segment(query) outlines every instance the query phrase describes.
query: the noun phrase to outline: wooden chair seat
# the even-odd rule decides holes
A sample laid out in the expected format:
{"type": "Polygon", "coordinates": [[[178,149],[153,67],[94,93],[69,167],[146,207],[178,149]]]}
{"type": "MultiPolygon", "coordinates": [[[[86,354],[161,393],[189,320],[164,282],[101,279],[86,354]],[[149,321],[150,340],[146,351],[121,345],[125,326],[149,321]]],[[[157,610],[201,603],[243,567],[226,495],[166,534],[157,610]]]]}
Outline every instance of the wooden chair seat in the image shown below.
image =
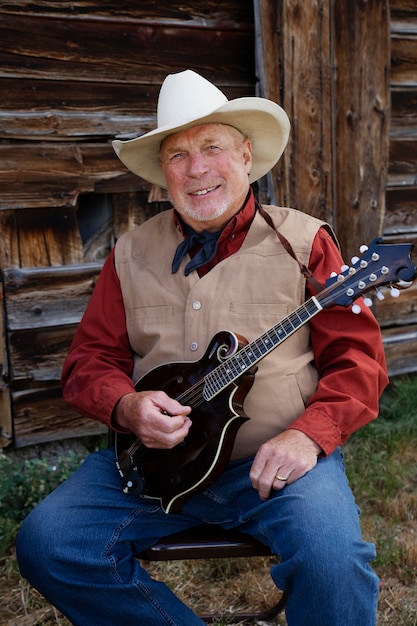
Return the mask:
{"type": "MultiPolygon", "coordinates": [[[[150,561],[167,561],[174,560],[245,557],[271,556],[270,550],[258,541],[236,529],[226,531],[216,526],[208,525],[202,525],[193,529],[164,537],[156,544],[137,555],[138,558],[150,561]]],[[[226,616],[219,612],[208,614],[198,614],[202,619],[209,623],[227,617],[228,623],[243,622],[251,620],[271,620],[284,609],[286,601],[286,594],[284,591],[278,602],[265,611],[246,613],[237,612],[226,616]]]]}

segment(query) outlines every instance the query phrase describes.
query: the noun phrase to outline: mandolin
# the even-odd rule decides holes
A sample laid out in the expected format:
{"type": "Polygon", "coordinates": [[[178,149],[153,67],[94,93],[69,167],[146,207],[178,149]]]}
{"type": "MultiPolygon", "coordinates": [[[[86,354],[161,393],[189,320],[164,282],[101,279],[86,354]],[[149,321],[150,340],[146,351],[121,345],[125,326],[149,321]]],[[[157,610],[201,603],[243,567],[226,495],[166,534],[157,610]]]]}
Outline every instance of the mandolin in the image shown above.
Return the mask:
{"type": "Polygon", "coordinates": [[[376,238],[368,248],[364,247],[362,256],[351,260],[353,265],[344,267],[341,272],[330,277],[321,291],[307,300],[288,316],[250,343],[235,333],[221,330],[211,340],[204,355],[199,361],[164,364],[148,372],[135,386],[136,391],[162,390],[182,404],[192,407],[190,418],[192,422],[188,435],[182,443],[171,449],[149,449],[134,435],[116,433],[116,451],[117,465],[126,492],[158,500],[166,513],[175,513],[180,511],[185,501],[214,482],[229,462],[236,434],[244,422],[249,419],[243,408],[244,400],[253,383],[257,364],[273,350],[321,311],[336,306],[349,306],[359,297],[367,292],[385,285],[391,285],[393,296],[399,295],[398,287],[409,287],[416,275],[416,269],[410,257],[412,244],[388,244],[376,238]]]}

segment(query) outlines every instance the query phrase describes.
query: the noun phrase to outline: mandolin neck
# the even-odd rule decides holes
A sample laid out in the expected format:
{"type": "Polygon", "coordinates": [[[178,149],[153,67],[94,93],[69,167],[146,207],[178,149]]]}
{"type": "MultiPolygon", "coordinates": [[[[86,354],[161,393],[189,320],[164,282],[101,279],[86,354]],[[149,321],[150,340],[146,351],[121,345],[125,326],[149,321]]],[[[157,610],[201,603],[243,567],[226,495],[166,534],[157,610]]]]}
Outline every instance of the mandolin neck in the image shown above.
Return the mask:
{"type": "Polygon", "coordinates": [[[220,364],[204,377],[204,383],[203,397],[207,401],[212,399],[232,383],[237,380],[247,371],[259,362],[285,340],[322,310],[322,307],[317,297],[313,296],[300,306],[287,317],[282,320],[258,338],[243,347],[232,356],[220,364]]]}

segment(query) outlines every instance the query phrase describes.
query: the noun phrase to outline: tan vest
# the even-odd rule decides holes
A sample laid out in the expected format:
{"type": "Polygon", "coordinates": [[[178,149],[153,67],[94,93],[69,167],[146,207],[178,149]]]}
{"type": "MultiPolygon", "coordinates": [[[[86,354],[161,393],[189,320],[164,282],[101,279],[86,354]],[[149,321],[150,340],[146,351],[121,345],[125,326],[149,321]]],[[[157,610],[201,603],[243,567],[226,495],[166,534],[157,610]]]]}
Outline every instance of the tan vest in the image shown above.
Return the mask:
{"type": "MultiPolygon", "coordinates": [[[[219,330],[231,330],[252,342],[298,307],[305,299],[305,280],[296,262],[284,249],[273,231],[257,213],[240,250],[218,264],[201,279],[195,271],[186,277],[183,272],[188,256],[176,274],[171,274],[171,264],[176,248],[183,238],[175,227],[171,211],[166,211],[149,220],[137,228],[123,235],[116,245],[115,254],[116,270],[120,280],[126,314],[127,331],[134,354],[134,383],[150,370],[163,363],[200,360],[212,338],[219,330]]],[[[259,445],[288,427],[304,410],[305,404],[316,388],[318,377],[309,340],[308,324],[301,328],[259,362],[254,384],[245,401],[244,410],[251,419],[240,428],[232,457],[238,458],[254,454],[259,445]]],[[[296,210],[276,207],[264,207],[271,215],[277,228],[290,241],[299,260],[308,265],[313,240],[323,222],[296,210]]]]}

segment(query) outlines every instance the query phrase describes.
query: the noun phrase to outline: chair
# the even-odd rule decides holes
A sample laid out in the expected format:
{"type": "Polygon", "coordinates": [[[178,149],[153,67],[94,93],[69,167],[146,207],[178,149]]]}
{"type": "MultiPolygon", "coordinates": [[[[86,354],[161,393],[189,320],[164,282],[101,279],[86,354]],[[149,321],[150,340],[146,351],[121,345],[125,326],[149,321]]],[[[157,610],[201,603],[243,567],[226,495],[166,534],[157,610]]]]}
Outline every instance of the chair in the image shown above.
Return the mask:
{"type": "MultiPolygon", "coordinates": [[[[188,559],[229,558],[240,557],[270,556],[271,552],[267,547],[236,529],[226,531],[216,526],[204,524],[193,529],[164,537],[155,545],[138,554],[137,558],[149,561],[164,561],[188,559]]],[[[278,602],[265,611],[248,613],[237,612],[231,615],[218,612],[207,614],[199,614],[202,620],[209,623],[226,617],[229,623],[243,622],[253,620],[263,621],[272,619],[284,609],[287,598],[287,593],[283,592],[278,602]]]]}

